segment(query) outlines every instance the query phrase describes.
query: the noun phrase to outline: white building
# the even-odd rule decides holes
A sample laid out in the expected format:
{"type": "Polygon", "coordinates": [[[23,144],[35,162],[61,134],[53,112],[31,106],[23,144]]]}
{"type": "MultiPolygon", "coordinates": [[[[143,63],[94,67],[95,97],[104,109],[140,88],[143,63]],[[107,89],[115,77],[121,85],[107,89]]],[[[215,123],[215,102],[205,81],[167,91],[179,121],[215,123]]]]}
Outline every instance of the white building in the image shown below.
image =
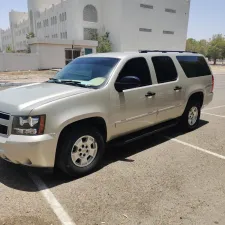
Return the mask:
{"type": "Polygon", "coordinates": [[[10,14],[10,29],[2,33],[3,50],[10,44],[15,51],[26,49],[27,47],[26,33],[33,32],[36,38],[29,40],[32,52],[38,51],[41,55],[46,54],[51,58],[51,51],[54,52],[53,59],[58,53],[61,59],[55,61],[60,61],[60,67],[67,62],[83,53],[87,54],[95,51],[97,43],[94,41],[90,41],[90,31],[97,31],[100,33],[109,32],[113,48],[113,51],[135,51],[144,49],[177,50],[184,50],[186,41],[190,6],[190,0],[28,0],[28,13],[20,13],[12,11],[10,14]]]}

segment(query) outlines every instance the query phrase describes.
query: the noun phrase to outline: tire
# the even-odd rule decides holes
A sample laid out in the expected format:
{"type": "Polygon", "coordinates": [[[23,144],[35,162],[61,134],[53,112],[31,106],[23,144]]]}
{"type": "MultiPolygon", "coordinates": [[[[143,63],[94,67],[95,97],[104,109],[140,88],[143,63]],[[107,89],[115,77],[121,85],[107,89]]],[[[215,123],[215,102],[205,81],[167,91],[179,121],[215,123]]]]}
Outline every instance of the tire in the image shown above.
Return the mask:
{"type": "Polygon", "coordinates": [[[87,175],[91,173],[99,166],[104,154],[105,150],[105,142],[102,135],[98,130],[93,127],[80,127],[80,126],[67,133],[62,138],[59,142],[59,145],[57,149],[56,166],[60,168],[64,172],[73,177],[79,177],[87,175]]]}
{"type": "Polygon", "coordinates": [[[199,102],[195,101],[189,101],[183,114],[180,121],[179,126],[182,130],[187,132],[195,130],[199,125],[201,113],[201,104],[199,102]],[[193,116],[191,120],[191,115],[193,116]]]}

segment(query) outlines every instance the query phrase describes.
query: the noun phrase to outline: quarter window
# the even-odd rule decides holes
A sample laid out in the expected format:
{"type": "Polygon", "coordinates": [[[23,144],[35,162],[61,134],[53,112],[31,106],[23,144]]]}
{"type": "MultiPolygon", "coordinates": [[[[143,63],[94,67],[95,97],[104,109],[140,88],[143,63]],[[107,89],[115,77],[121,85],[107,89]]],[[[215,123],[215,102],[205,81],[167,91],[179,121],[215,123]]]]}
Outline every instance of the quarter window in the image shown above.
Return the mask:
{"type": "Polygon", "coordinates": [[[153,57],[152,60],[155,70],[158,82],[158,83],[162,83],[171,82],[177,80],[178,75],[177,72],[177,71],[172,59],[170,57],[166,56],[159,56],[157,57],[153,57]]]}
{"type": "Polygon", "coordinates": [[[211,75],[211,72],[208,65],[207,65],[206,61],[203,57],[199,56],[177,56],[177,60],[178,60],[185,73],[188,78],[199,77],[204,76],[211,75]]]}
{"type": "Polygon", "coordinates": [[[141,58],[135,58],[128,61],[125,65],[121,71],[117,80],[119,80],[127,76],[135,76],[139,78],[141,82],[141,86],[147,86],[152,84],[149,68],[145,58],[139,57],[141,58]]]}

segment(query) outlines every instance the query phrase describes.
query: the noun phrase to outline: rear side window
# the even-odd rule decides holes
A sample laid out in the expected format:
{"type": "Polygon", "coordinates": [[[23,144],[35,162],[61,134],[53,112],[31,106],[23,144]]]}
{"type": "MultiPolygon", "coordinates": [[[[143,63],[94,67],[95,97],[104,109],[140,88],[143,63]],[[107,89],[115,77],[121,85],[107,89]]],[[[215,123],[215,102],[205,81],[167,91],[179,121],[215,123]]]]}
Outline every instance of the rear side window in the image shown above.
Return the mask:
{"type": "Polygon", "coordinates": [[[158,83],[164,83],[173,81],[177,80],[178,75],[177,72],[177,71],[172,59],[170,57],[166,56],[160,56],[156,57],[152,57],[152,61],[155,68],[156,75],[157,77],[158,83]]]}
{"type": "Polygon", "coordinates": [[[144,60],[146,59],[141,57],[139,58],[135,58],[130,60],[126,63],[121,71],[117,80],[119,80],[127,76],[135,76],[139,78],[141,82],[141,86],[147,86],[152,84],[149,68],[146,60],[144,60]]]}
{"type": "Polygon", "coordinates": [[[211,75],[211,72],[208,65],[207,65],[206,61],[203,57],[199,56],[177,56],[177,60],[178,60],[185,73],[188,78],[199,77],[204,76],[211,75]]]}

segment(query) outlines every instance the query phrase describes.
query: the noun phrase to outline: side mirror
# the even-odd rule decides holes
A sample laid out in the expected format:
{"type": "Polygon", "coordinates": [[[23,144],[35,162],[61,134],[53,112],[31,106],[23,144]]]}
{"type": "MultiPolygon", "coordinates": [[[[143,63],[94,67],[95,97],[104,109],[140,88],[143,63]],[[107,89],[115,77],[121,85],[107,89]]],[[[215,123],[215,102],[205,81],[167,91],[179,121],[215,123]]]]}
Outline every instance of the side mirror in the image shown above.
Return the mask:
{"type": "Polygon", "coordinates": [[[124,92],[122,91],[126,90],[139,87],[141,86],[141,82],[139,78],[135,76],[127,76],[125,77],[124,77],[115,83],[115,89],[119,92],[124,92]]]}

